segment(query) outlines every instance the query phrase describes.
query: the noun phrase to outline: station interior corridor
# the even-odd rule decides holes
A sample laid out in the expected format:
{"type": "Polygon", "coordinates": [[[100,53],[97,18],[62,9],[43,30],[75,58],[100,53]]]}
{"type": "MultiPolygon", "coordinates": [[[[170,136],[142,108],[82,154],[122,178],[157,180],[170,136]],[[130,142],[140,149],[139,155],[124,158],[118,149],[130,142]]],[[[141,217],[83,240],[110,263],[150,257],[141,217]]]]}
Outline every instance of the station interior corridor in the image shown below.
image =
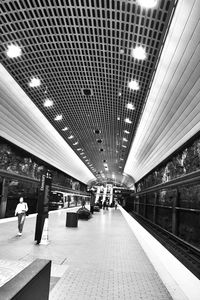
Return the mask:
{"type": "Polygon", "coordinates": [[[36,259],[46,259],[52,261],[50,291],[44,288],[43,277],[47,278],[46,284],[49,288],[49,263],[47,276],[36,277],[46,295],[46,299],[24,299],[32,300],[62,300],[168,300],[200,300],[200,294],[200,0],[0,0],[0,300],[8,300],[2,299],[1,292],[16,278],[21,282],[18,275],[30,269],[36,259]],[[66,228],[66,213],[77,211],[77,206],[87,202],[91,213],[95,206],[108,206],[108,210],[99,209],[89,221],[78,220],[78,228],[66,228]],[[27,203],[17,212],[20,220],[27,215],[22,236],[17,236],[16,208],[19,201],[27,203]],[[48,243],[39,244],[42,233],[48,237],[48,243]],[[34,241],[37,212],[37,239],[38,246],[34,241]],[[116,211],[112,206],[119,204],[116,211]]]}

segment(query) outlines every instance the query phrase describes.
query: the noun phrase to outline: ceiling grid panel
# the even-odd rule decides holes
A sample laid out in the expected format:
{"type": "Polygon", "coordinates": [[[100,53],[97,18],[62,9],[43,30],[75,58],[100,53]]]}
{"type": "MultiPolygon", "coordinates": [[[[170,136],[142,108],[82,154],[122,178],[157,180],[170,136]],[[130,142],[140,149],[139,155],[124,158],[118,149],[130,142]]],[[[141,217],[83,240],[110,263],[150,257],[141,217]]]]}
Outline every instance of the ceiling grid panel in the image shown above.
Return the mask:
{"type": "Polygon", "coordinates": [[[10,0],[1,0],[0,7],[2,12],[0,46],[0,62],[64,140],[95,177],[99,177],[99,183],[106,178],[112,180],[113,174],[123,174],[124,168],[141,116],[150,84],[166,31],[170,24],[170,20],[176,0],[159,0],[156,7],[148,9],[142,8],[138,0],[118,0],[114,1],[100,0],[71,0],[67,1],[31,0],[24,1],[10,0]],[[133,47],[144,46],[148,57],[143,61],[132,58],[133,47]],[[21,48],[21,56],[12,58],[7,55],[8,47],[15,45],[21,48]],[[128,84],[131,79],[137,79],[141,88],[136,91],[128,89],[128,84]],[[41,83],[38,87],[30,87],[30,81],[34,79],[40,79],[41,83]],[[109,169],[106,173],[103,163],[105,159],[109,169]],[[127,103],[134,105],[134,109],[127,109],[127,103]],[[124,122],[125,118],[132,120],[130,124],[124,122]],[[101,130],[100,134],[93,133],[96,129],[101,130]],[[88,95],[82,90],[87,88],[88,95]],[[98,143],[97,139],[102,139],[102,143],[98,143]]]}

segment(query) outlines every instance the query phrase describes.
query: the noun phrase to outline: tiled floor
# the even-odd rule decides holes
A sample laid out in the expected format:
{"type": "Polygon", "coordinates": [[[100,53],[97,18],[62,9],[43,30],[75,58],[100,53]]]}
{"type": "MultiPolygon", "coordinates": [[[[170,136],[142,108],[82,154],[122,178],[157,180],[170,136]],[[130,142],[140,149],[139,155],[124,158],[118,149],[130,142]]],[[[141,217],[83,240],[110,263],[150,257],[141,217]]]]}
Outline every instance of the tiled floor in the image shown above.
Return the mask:
{"type": "Polygon", "coordinates": [[[52,260],[52,289],[50,295],[50,300],[58,299],[61,300],[67,299],[72,300],[77,299],[90,300],[105,299],[113,300],[118,299],[123,300],[135,300],[140,299],[151,300],[153,299],[158,300],[171,299],[170,295],[158,276],[119,210],[110,209],[107,211],[95,212],[93,218],[88,221],[79,220],[78,228],[71,228],[65,227],[66,211],[55,212],[49,216],[49,235],[50,243],[46,246],[36,246],[33,241],[35,222],[35,217],[26,219],[23,237],[19,238],[15,237],[16,229],[16,221],[0,225],[0,231],[6,233],[0,236],[0,258],[5,261],[11,260],[26,263],[31,261],[36,258],[47,258],[52,260]]]}

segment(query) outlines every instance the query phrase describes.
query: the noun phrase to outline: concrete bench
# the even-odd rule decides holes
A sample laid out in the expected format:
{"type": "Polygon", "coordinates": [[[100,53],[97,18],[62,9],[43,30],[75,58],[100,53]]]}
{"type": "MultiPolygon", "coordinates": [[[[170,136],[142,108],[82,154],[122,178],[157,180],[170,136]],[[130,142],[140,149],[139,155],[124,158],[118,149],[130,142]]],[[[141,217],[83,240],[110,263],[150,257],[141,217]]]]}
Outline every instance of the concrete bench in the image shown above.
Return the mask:
{"type": "Polygon", "coordinates": [[[12,299],[17,300],[48,300],[49,298],[50,275],[51,267],[51,261],[43,259],[37,259],[33,262],[18,274],[0,288],[0,300],[8,300],[12,299]]]}

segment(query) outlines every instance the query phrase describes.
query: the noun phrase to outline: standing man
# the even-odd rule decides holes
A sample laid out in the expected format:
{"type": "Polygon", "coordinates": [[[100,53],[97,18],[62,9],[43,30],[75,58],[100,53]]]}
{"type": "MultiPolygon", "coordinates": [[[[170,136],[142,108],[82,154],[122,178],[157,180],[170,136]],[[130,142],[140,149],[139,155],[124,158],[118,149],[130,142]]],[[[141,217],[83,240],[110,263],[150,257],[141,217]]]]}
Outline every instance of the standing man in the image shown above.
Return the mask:
{"type": "Polygon", "coordinates": [[[18,235],[21,236],[22,234],[23,226],[25,221],[26,215],[27,210],[28,212],[28,206],[26,202],[25,203],[23,197],[20,197],[19,202],[17,205],[15,212],[15,216],[19,217],[18,218],[18,231],[19,229],[18,235]]]}
{"type": "Polygon", "coordinates": [[[91,192],[90,205],[90,211],[92,215],[94,211],[95,201],[95,195],[93,187],[90,192],[91,192]]]}

